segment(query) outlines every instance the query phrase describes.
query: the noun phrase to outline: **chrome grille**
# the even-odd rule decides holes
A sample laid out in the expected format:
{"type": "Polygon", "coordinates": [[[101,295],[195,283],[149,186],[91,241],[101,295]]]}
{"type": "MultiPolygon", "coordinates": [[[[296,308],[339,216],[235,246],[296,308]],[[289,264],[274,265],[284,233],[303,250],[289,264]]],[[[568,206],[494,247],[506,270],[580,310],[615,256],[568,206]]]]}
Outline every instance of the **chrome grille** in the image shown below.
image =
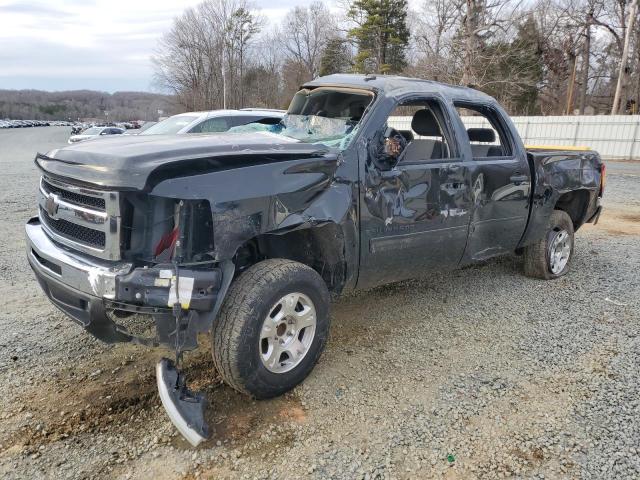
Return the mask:
{"type": "Polygon", "coordinates": [[[57,233],[75,242],[79,242],[95,248],[105,248],[106,238],[105,232],[92,229],[61,219],[56,220],[50,217],[47,212],[40,208],[40,218],[47,226],[57,233]]]}
{"type": "Polygon", "coordinates": [[[43,179],[42,182],[42,188],[47,193],[52,193],[58,195],[65,200],[67,200],[75,204],[82,206],[94,207],[103,211],[105,210],[105,202],[104,198],[97,198],[66,190],[51,184],[43,179]]]}
{"type": "Polygon", "coordinates": [[[120,205],[118,193],[79,186],[48,177],[42,177],[40,184],[38,199],[40,219],[44,229],[52,239],[73,249],[101,258],[109,260],[120,260],[120,205]]]}

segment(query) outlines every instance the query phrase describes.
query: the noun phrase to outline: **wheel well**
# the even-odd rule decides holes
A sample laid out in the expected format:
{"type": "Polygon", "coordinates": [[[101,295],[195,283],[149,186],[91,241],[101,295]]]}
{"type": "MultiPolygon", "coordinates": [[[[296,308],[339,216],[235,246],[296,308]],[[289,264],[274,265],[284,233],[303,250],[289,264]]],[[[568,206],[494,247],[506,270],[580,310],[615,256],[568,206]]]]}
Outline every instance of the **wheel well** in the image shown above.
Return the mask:
{"type": "Polygon", "coordinates": [[[586,190],[576,190],[574,191],[568,192],[561,195],[556,202],[555,209],[564,211],[569,215],[572,220],[575,231],[584,223],[584,218],[586,214],[589,202],[589,192],[586,190]]]}
{"type": "Polygon", "coordinates": [[[248,241],[239,248],[234,259],[237,271],[240,272],[260,261],[270,258],[281,258],[297,261],[309,266],[318,272],[324,280],[330,292],[339,294],[344,286],[346,274],[346,267],[343,232],[335,223],[327,223],[320,226],[296,230],[280,234],[265,234],[255,237],[248,241]]]}

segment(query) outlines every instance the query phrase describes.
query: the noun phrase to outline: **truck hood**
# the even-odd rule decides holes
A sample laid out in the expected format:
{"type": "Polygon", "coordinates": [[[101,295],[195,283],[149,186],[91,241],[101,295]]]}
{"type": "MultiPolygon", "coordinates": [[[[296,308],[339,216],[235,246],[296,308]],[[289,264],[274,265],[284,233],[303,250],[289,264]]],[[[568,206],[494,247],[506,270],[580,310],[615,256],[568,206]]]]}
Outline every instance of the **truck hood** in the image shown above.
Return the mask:
{"type": "Polygon", "coordinates": [[[49,152],[45,155],[38,154],[35,164],[46,173],[101,187],[132,190],[143,190],[151,188],[150,181],[159,170],[178,176],[183,176],[216,169],[225,170],[281,161],[322,157],[328,155],[334,159],[337,152],[322,145],[310,144],[267,132],[250,133],[228,133],[212,135],[181,135],[117,136],[89,142],[83,142],[49,152]]]}

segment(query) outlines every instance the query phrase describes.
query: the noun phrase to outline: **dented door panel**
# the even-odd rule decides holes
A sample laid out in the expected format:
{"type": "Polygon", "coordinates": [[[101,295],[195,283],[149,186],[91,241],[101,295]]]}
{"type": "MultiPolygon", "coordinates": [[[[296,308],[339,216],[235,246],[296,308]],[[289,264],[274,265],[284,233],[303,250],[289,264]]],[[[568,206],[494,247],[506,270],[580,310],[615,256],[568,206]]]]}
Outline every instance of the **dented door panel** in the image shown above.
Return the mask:
{"type": "Polygon", "coordinates": [[[489,159],[477,161],[472,180],[473,213],[470,228],[468,245],[465,254],[465,261],[478,261],[498,255],[514,251],[524,231],[528,219],[530,191],[530,177],[528,165],[518,157],[511,159],[489,159]]]}
{"type": "Polygon", "coordinates": [[[400,165],[388,172],[380,172],[373,164],[367,167],[361,200],[361,264],[358,286],[362,288],[417,276],[430,269],[450,268],[455,266],[461,258],[466,242],[471,203],[469,187],[469,170],[466,165],[459,163],[441,163],[426,162],[410,165],[400,165]]]}

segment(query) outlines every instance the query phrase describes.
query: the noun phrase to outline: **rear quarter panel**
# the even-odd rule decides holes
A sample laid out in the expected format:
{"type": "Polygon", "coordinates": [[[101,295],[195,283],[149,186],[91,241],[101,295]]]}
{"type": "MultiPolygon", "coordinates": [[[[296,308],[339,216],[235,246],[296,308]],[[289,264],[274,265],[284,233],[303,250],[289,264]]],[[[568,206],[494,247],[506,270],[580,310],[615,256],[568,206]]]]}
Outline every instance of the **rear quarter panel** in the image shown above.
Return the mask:
{"type": "Polygon", "coordinates": [[[531,169],[534,184],[529,222],[519,246],[523,247],[540,239],[545,235],[549,218],[561,196],[569,192],[578,191],[584,191],[589,199],[577,224],[578,227],[588,220],[595,213],[597,200],[600,190],[602,160],[597,152],[590,151],[527,149],[527,155],[531,169]]]}

